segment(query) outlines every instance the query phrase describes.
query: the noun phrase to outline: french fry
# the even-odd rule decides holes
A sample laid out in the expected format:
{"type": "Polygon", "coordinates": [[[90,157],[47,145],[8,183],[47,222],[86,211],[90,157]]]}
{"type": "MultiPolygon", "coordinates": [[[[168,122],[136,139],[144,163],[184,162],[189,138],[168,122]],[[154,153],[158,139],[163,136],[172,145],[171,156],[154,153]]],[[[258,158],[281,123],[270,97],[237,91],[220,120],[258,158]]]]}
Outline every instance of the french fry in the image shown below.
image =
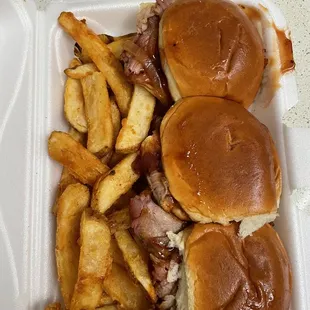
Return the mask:
{"type": "MultiPolygon", "coordinates": [[[[62,171],[61,177],[59,182],[58,187],[56,198],[55,200],[56,202],[54,203],[52,211],[55,216],[57,212],[57,201],[68,185],[73,184],[79,183],[79,181],[72,175],[68,169],[64,167],[62,171]]],[[[85,140],[85,135],[76,130],[72,127],[71,127],[68,133],[72,136],[73,139],[82,144],[84,144],[85,140]]]]}
{"type": "MultiPolygon", "coordinates": [[[[74,47],[74,54],[78,59],[79,57],[80,61],[84,64],[88,63],[92,63],[92,61],[88,54],[80,47],[78,43],[76,43],[74,47]]],[[[98,37],[106,44],[108,44],[114,41],[113,37],[110,36],[105,34],[98,35],[98,37]]]]}
{"type": "Polygon", "coordinates": [[[118,106],[123,117],[127,116],[129,108],[132,91],[132,87],[127,81],[121,65],[119,61],[115,57],[106,44],[91,30],[82,22],[76,19],[71,12],[62,12],[57,20],[63,28],[81,47],[87,53],[98,68],[105,76],[115,95],[118,106]]]}
{"type": "Polygon", "coordinates": [[[113,300],[107,293],[103,292],[103,293],[100,300],[99,305],[98,303],[97,307],[102,307],[107,305],[111,305],[115,302],[113,300]]]}
{"type": "Polygon", "coordinates": [[[105,291],[115,300],[119,302],[122,307],[129,310],[139,310],[150,309],[150,304],[147,299],[146,294],[144,290],[140,285],[136,284],[128,273],[125,268],[113,262],[111,272],[106,276],[103,282],[105,291]]]}
{"type": "Polygon", "coordinates": [[[45,308],[45,310],[61,310],[61,304],[59,303],[54,303],[47,305],[45,308]]]}
{"type": "Polygon", "coordinates": [[[111,243],[111,255],[113,259],[113,263],[115,263],[125,268],[126,268],[126,263],[123,256],[121,251],[114,237],[115,236],[112,236],[111,243]]]}
{"type": "Polygon", "coordinates": [[[110,171],[108,175],[104,175],[98,179],[93,189],[92,204],[93,210],[103,213],[107,211],[122,195],[126,193],[139,178],[139,174],[134,170],[132,166],[137,157],[138,153],[134,153],[127,156],[110,171]]]}
{"type": "MultiPolygon", "coordinates": [[[[84,107],[84,101],[82,87],[80,81],[70,78],[68,78],[65,85],[64,100],[64,110],[65,116],[70,125],[80,132],[85,133],[87,132],[87,124],[85,116],[84,107]]],[[[70,69],[81,64],[81,63],[78,59],[74,58],[70,64],[70,69]]]]}
{"type": "Polygon", "coordinates": [[[124,39],[120,39],[120,40],[115,41],[109,44],[108,45],[108,46],[110,50],[114,55],[117,59],[120,59],[122,52],[123,54],[124,48],[124,44],[125,40],[124,39]]]}
{"type": "Polygon", "coordinates": [[[80,65],[73,68],[72,67],[65,70],[64,69],[64,73],[68,76],[67,77],[74,79],[81,79],[86,77],[87,76],[99,71],[95,64],[91,63],[87,63],[87,64],[80,65]]]}
{"type": "Polygon", "coordinates": [[[136,37],[136,33],[130,33],[123,35],[119,36],[115,36],[111,37],[112,39],[111,43],[115,41],[124,40],[132,39],[135,35],[136,37]]]}
{"type": "Polygon", "coordinates": [[[85,184],[93,185],[100,176],[107,173],[109,169],[106,165],[102,164],[98,158],[87,150],[81,144],[76,141],[67,133],[54,131],[49,138],[48,145],[48,149],[50,157],[57,161],[69,169],[70,173],[82,183],[85,184]]]}
{"type": "Polygon", "coordinates": [[[80,227],[80,221],[83,210],[89,205],[90,199],[90,194],[88,189],[86,186],[79,184],[73,184],[68,186],[58,200],[57,205],[58,212],[57,213],[56,247],[55,249],[58,277],[59,283],[66,308],[69,309],[78,273],[79,254],[80,250],[77,241],[79,237],[80,227]]]}
{"type": "Polygon", "coordinates": [[[87,149],[94,154],[100,157],[112,151],[113,145],[113,135],[112,110],[105,78],[101,72],[96,72],[81,80],[85,101],[85,109],[88,127],[88,132],[87,149]]]}
{"type": "Polygon", "coordinates": [[[115,145],[115,143],[121,127],[121,118],[120,113],[114,98],[110,98],[111,106],[112,119],[113,129],[113,142],[115,145]]]}
{"type": "Polygon", "coordinates": [[[96,308],[96,310],[116,310],[120,309],[116,306],[118,305],[107,305],[105,306],[101,306],[103,307],[96,308]]]}
{"type": "Polygon", "coordinates": [[[113,234],[120,230],[125,230],[130,228],[131,226],[131,220],[129,212],[129,208],[125,208],[120,210],[115,211],[109,215],[107,216],[109,225],[111,232],[111,234],[113,234]]]}
{"type": "Polygon", "coordinates": [[[82,216],[80,230],[80,239],[81,245],[78,272],[78,279],[75,285],[74,292],[71,303],[71,310],[90,309],[96,308],[99,303],[103,293],[103,280],[111,269],[112,262],[112,258],[110,254],[111,238],[109,227],[103,218],[98,218],[90,214],[90,210],[85,210],[82,216]]]}
{"type": "Polygon", "coordinates": [[[148,293],[154,303],[156,302],[157,298],[154,286],[153,287],[151,276],[148,269],[148,262],[144,258],[141,252],[139,247],[131,236],[127,230],[119,230],[115,232],[115,237],[119,247],[124,257],[124,259],[127,263],[134,277],[138,280],[148,293]]]}
{"type": "Polygon", "coordinates": [[[134,91],[129,110],[128,117],[122,121],[123,125],[118,135],[115,148],[118,153],[129,153],[137,151],[143,141],[147,136],[149,131],[152,119],[156,101],[153,95],[152,95],[145,89],[139,85],[135,85],[134,91]]]}

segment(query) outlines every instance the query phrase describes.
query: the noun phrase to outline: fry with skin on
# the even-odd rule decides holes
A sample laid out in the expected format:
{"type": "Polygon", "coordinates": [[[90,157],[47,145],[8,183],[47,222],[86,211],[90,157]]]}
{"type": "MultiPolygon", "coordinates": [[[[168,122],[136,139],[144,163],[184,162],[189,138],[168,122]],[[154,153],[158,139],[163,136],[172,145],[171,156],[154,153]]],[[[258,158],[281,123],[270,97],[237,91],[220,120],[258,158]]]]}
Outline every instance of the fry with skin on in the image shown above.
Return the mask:
{"type": "MultiPolygon", "coordinates": [[[[80,132],[85,133],[87,132],[87,124],[85,116],[84,107],[84,100],[82,88],[80,81],[72,78],[68,78],[65,85],[64,100],[64,110],[65,116],[70,125],[80,132]]],[[[80,65],[82,63],[78,59],[74,58],[70,64],[70,68],[72,68],[80,65]]]]}
{"type": "Polygon", "coordinates": [[[125,309],[132,310],[141,310],[150,309],[150,303],[147,299],[146,294],[143,288],[139,284],[135,283],[125,268],[113,262],[111,271],[105,278],[103,282],[104,284],[104,290],[115,300],[120,303],[121,307],[125,309]]]}
{"type": "MultiPolygon", "coordinates": [[[[53,207],[52,211],[55,216],[57,212],[57,201],[68,185],[73,184],[79,183],[79,181],[72,175],[68,169],[64,167],[62,171],[61,177],[59,182],[58,187],[56,198],[53,207]]],[[[71,127],[68,133],[72,136],[73,139],[82,144],[84,144],[85,139],[85,135],[76,130],[72,127],[71,127]]]]}
{"type": "Polygon", "coordinates": [[[128,265],[134,277],[138,280],[148,293],[154,303],[156,302],[157,298],[154,286],[153,287],[151,276],[148,269],[148,262],[144,259],[143,254],[140,250],[139,246],[136,243],[127,230],[119,230],[115,232],[115,238],[121,251],[122,251],[124,258],[128,265]]]}
{"type": "Polygon", "coordinates": [[[103,292],[103,280],[111,269],[112,259],[110,252],[111,242],[111,237],[109,227],[103,218],[99,218],[91,214],[91,210],[85,210],[82,216],[80,228],[80,241],[81,245],[77,281],[75,285],[74,292],[71,303],[71,310],[90,309],[95,309],[100,302],[103,292]]]}
{"type": "Polygon", "coordinates": [[[80,46],[87,53],[99,70],[103,73],[116,97],[117,104],[123,117],[127,116],[129,108],[132,91],[132,88],[126,79],[123,69],[119,61],[115,57],[106,44],[91,30],[82,22],[75,18],[71,12],[62,12],[58,18],[58,22],[62,27],[80,46]]]}
{"type": "Polygon", "coordinates": [[[139,176],[138,172],[133,169],[133,164],[137,157],[138,153],[134,153],[127,156],[110,171],[109,174],[100,177],[93,188],[92,203],[91,205],[93,210],[103,213],[107,211],[117,200],[131,188],[134,183],[138,180],[139,176]]]}
{"type": "Polygon", "coordinates": [[[77,280],[80,249],[77,242],[79,237],[80,229],[80,220],[83,212],[90,202],[90,194],[88,189],[86,186],[79,184],[70,184],[65,190],[58,200],[57,205],[58,212],[57,213],[56,247],[55,251],[58,276],[61,292],[67,309],[69,310],[74,289],[75,284],[77,280]]]}
{"type": "Polygon", "coordinates": [[[65,70],[64,69],[64,73],[68,76],[67,77],[74,79],[81,79],[86,77],[87,76],[99,71],[95,64],[91,63],[86,63],[88,64],[79,65],[75,67],[71,67],[65,70]]]}
{"type": "Polygon", "coordinates": [[[115,148],[118,153],[129,153],[137,151],[143,141],[147,136],[149,131],[152,119],[156,101],[154,96],[151,94],[144,88],[138,85],[135,85],[129,111],[127,118],[122,121],[123,125],[118,135],[115,148]]]}
{"type": "Polygon", "coordinates": [[[129,210],[129,208],[125,208],[120,210],[115,211],[109,215],[107,216],[109,225],[111,232],[111,234],[113,234],[120,230],[125,230],[130,228],[131,226],[131,220],[129,210]]]}
{"type": "Polygon", "coordinates": [[[113,142],[115,145],[115,143],[121,127],[121,118],[119,110],[115,101],[114,97],[112,97],[110,98],[111,106],[112,119],[113,129],[113,142]]]}
{"type": "Polygon", "coordinates": [[[49,154],[51,158],[57,161],[65,167],[68,168],[71,174],[82,183],[85,184],[93,185],[99,177],[105,174],[109,171],[109,167],[103,164],[99,159],[71,137],[68,133],[53,131],[49,138],[48,144],[48,148],[49,154]]]}
{"type": "Polygon", "coordinates": [[[94,154],[100,157],[112,151],[113,145],[113,135],[112,110],[106,82],[104,75],[100,72],[96,72],[86,77],[81,80],[85,102],[85,109],[88,127],[87,149],[94,154]]]}
{"type": "Polygon", "coordinates": [[[103,292],[103,293],[100,300],[99,305],[98,303],[97,307],[102,307],[107,305],[111,305],[115,303],[114,302],[112,298],[105,292],[103,292]]]}

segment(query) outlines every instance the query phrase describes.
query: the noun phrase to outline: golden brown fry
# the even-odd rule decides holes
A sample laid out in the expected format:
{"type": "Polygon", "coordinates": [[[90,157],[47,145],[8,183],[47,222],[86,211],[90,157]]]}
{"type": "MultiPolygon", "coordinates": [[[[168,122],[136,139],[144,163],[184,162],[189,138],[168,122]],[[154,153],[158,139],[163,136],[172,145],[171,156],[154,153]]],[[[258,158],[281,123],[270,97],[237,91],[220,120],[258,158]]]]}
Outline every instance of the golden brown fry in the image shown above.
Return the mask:
{"type": "Polygon", "coordinates": [[[156,101],[153,95],[152,95],[145,89],[139,85],[135,85],[134,91],[129,110],[128,117],[122,121],[123,125],[118,135],[115,148],[118,153],[129,153],[137,151],[143,141],[147,136],[149,131],[152,119],[156,101]]]}
{"type": "Polygon", "coordinates": [[[141,252],[139,247],[131,236],[127,230],[119,230],[115,232],[115,237],[119,247],[132,273],[145,289],[148,293],[152,300],[155,304],[157,298],[154,286],[152,284],[151,276],[148,269],[148,262],[144,258],[143,253],[141,252]]]}
{"type": "Polygon", "coordinates": [[[110,271],[112,262],[112,258],[110,254],[111,238],[109,227],[103,218],[98,218],[90,214],[90,210],[85,210],[82,216],[80,230],[80,239],[81,245],[78,272],[78,279],[75,285],[74,292],[71,303],[71,310],[90,309],[96,308],[100,301],[103,291],[103,280],[110,271]]]}
{"type": "Polygon", "coordinates": [[[113,42],[109,44],[108,45],[108,46],[110,50],[114,55],[117,59],[120,59],[122,52],[123,54],[124,48],[124,42],[126,41],[121,39],[113,42]]]}
{"type": "Polygon", "coordinates": [[[108,175],[105,175],[99,178],[95,185],[93,190],[92,203],[92,209],[104,214],[121,196],[127,192],[138,179],[140,175],[132,168],[133,164],[137,157],[138,153],[134,153],[127,156],[110,171],[108,175]]]}
{"type": "Polygon", "coordinates": [[[115,236],[112,236],[111,243],[111,255],[113,259],[113,262],[125,268],[126,268],[126,262],[124,260],[121,250],[120,250],[118,245],[114,237],[115,236]]]}
{"type": "Polygon", "coordinates": [[[86,135],[85,134],[78,131],[72,127],[71,126],[68,132],[69,135],[75,140],[80,143],[84,146],[85,146],[86,139],[86,135]]]}
{"type": "Polygon", "coordinates": [[[106,44],[109,44],[113,42],[114,38],[112,36],[105,34],[99,34],[98,36],[101,41],[106,44]]]}
{"type": "Polygon", "coordinates": [[[117,41],[119,40],[123,40],[127,39],[125,40],[132,39],[135,35],[136,37],[136,33],[130,33],[128,34],[127,34],[119,36],[112,37],[112,41],[111,42],[117,41]]]}
{"type": "MultiPolygon", "coordinates": [[[[74,52],[75,56],[79,58],[83,64],[90,63],[92,63],[92,61],[88,54],[76,43],[74,47],[74,52]]],[[[108,44],[114,41],[113,37],[110,36],[105,34],[98,35],[98,37],[106,44],[108,44]]]]}
{"type": "Polygon", "coordinates": [[[81,47],[90,57],[98,68],[105,76],[115,95],[118,106],[123,117],[127,116],[129,108],[132,91],[132,87],[127,81],[121,65],[119,61],[115,57],[106,44],[104,44],[98,36],[84,24],[75,18],[71,12],[62,12],[58,19],[59,23],[63,28],[81,47]]]}
{"type": "Polygon", "coordinates": [[[103,293],[100,300],[99,305],[98,303],[97,307],[102,307],[107,305],[111,305],[115,302],[113,300],[107,293],[103,292],[103,293]]]}
{"type": "MultiPolygon", "coordinates": [[[[63,168],[63,169],[59,183],[56,198],[53,207],[52,211],[55,216],[57,212],[57,201],[68,185],[73,184],[79,183],[79,181],[71,174],[67,168],[63,168]]],[[[69,131],[69,133],[72,137],[74,139],[78,142],[82,144],[84,144],[85,140],[85,135],[79,132],[72,127],[71,127],[69,131]]]]}
{"type": "Polygon", "coordinates": [[[87,149],[94,154],[100,157],[112,151],[113,145],[113,130],[112,117],[111,104],[104,75],[100,72],[96,72],[81,80],[85,101],[85,109],[88,126],[88,132],[87,149]]]}
{"type": "Polygon", "coordinates": [[[150,304],[147,299],[146,294],[144,290],[140,285],[136,284],[128,273],[125,268],[113,262],[111,272],[107,275],[103,282],[105,291],[115,300],[119,302],[122,307],[129,310],[139,310],[150,309],[150,304]]]}
{"type": "Polygon", "coordinates": [[[48,149],[50,157],[57,161],[69,169],[70,173],[82,183],[92,185],[95,183],[98,178],[109,171],[109,169],[106,165],[102,164],[98,158],[87,150],[81,144],[77,142],[67,133],[54,131],[50,136],[48,143],[48,149]]]}
{"type": "Polygon", "coordinates": [[[125,41],[133,39],[133,37],[137,34],[133,33],[135,34],[130,34],[118,37],[115,37],[113,42],[109,43],[108,46],[111,51],[117,59],[120,59],[122,52],[123,54],[124,48],[124,43],[125,41]]]}
{"type": "Polygon", "coordinates": [[[86,186],[79,184],[73,184],[68,186],[58,200],[57,205],[58,212],[57,213],[56,247],[55,251],[57,267],[58,277],[63,298],[67,309],[69,309],[78,273],[79,254],[80,252],[77,241],[79,237],[80,227],[80,221],[83,210],[87,207],[90,201],[90,194],[88,189],[86,186]]]}
{"type": "Polygon", "coordinates": [[[109,215],[107,216],[109,225],[111,232],[111,234],[113,234],[120,230],[125,230],[130,228],[131,226],[131,220],[129,212],[129,208],[125,208],[120,210],[115,211],[109,215]]]}
{"type": "MultiPolygon", "coordinates": [[[[80,81],[70,78],[68,78],[65,85],[64,100],[64,110],[65,116],[68,122],[77,130],[84,133],[87,132],[87,124],[85,116],[84,107],[84,100],[82,88],[80,81]]],[[[74,58],[70,64],[70,68],[77,66],[81,64],[78,59],[74,58]]]]}
{"type": "Polygon", "coordinates": [[[47,305],[45,308],[45,310],[61,310],[61,304],[59,303],[54,303],[47,305]]]}
{"type": "Polygon", "coordinates": [[[99,71],[95,64],[91,63],[87,63],[87,64],[80,65],[73,68],[72,67],[65,70],[64,69],[64,73],[68,76],[67,77],[74,79],[81,79],[86,77],[87,76],[99,71]]]}
{"type": "Polygon", "coordinates": [[[115,304],[111,305],[108,305],[97,308],[95,309],[98,310],[117,310],[119,309],[117,305],[115,304]]]}
{"type": "Polygon", "coordinates": [[[110,98],[111,106],[112,119],[113,129],[113,142],[115,145],[115,143],[121,127],[121,118],[120,113],[114,98],[112,97],[110,98]]]}

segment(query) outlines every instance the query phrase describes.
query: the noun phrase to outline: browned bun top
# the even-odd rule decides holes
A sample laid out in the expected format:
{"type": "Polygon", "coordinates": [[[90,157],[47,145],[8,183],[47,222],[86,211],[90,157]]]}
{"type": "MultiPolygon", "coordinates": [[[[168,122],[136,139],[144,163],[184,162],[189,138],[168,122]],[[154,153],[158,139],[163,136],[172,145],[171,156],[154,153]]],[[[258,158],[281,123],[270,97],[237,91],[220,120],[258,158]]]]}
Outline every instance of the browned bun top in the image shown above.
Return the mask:
{"type": "Polygon", "coordinates": [[[250,106],[256,95],[261,83],[264,66],[263,44],[259,34],[253,24],[238,5],[229,0],[178,0],[166,10],[161,20],[160,38],[159,43],[161,50],[161,58],[163,67],[168,79],[170,89],[175,101],[181,97],[205,95],[230,99],[242,104],[246,107],[250,106]],[[172,90],[174,83],[179,92],[172,90]]]}
{"type": "Polygon", "coordinates": [[[234,102],[224,99],[208,97],[188,97],[181,100],[171,108],[163,119],[161,127],[162,162],[172,195],[178,200],[182,207],[193,220],[203,222],[217,222],[225,224],[232,220],[238,221],[250,216],[275,213],[277,209],[279,197],[281,193],[281,172],[275,148],[267,127],[260,123],[256,118],[240,105],[234,102]]]}
{"type": "Polygon", "coordinates": [[[193,306],[188,308],[197,310],[214,309],[225,309],[238,310],[242,309],[287,310],[290,305],[292,285],[290,263],[285,249],[279,237],[275,231],[268,223],[250,236],[242,239],[237,236],[238,224],[234,223],[226,227],[216,224],[195,225],[185,244],[184,259],[189,290],[189,299],[193,306]]]}

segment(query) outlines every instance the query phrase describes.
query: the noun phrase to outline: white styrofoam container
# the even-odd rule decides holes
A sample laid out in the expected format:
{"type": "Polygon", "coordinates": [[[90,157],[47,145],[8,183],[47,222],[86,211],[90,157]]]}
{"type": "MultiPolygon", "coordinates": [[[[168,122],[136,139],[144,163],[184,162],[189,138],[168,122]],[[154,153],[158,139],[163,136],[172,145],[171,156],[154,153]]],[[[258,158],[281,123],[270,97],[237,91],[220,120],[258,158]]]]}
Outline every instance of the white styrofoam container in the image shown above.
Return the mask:
{"type": "MultiPolygon", "coordinates": [[[[135,18],[140,0],[52,0],[45,11],[38,11],[35,2],[31,0],[0,0],[0,7],[0,172],[0,307],[5,310],[22,309],[44,309],[45,304],[60,299],[56,276],[54,252],[55,218],[50,214],[61,169],[57,164],[49,159],[47,152],[47,137],[53,129],[66,130],[67,126],[63,114],[63,90],[65,78],[63,72],[73,55],[73,41],[57,26],[57,18],[61,11],[72,11],[79,17],[87,18],[89,26],[99,33],[108,33],[114,35],[124,34],[135,30],[135,18]]],[[[269,107],[263,108],[258,102],[253,110],[258,119],[267,125],[275,141],[281,160],[283,175],[283,192],[280,207],[280,216],[276,222],[276,227],[288,251],[293,269],[293,293],[292,310],[310,310],[310,213],[305,210],[298,210],[290,198],[293,189],[310,186],[310,148],[309,129],[289,129],[282,124],[282,118],[285,112],[298,102],[294,74],[287,74],[281,80],[282,85],[269,107]]],[[[267,0],[259,1],[267,8],[279,28],[286,28],[285,20],[277,8],[267,0]]],[[[242,3],[258,5],[258,0],[247,0],[242,3]]]]}

